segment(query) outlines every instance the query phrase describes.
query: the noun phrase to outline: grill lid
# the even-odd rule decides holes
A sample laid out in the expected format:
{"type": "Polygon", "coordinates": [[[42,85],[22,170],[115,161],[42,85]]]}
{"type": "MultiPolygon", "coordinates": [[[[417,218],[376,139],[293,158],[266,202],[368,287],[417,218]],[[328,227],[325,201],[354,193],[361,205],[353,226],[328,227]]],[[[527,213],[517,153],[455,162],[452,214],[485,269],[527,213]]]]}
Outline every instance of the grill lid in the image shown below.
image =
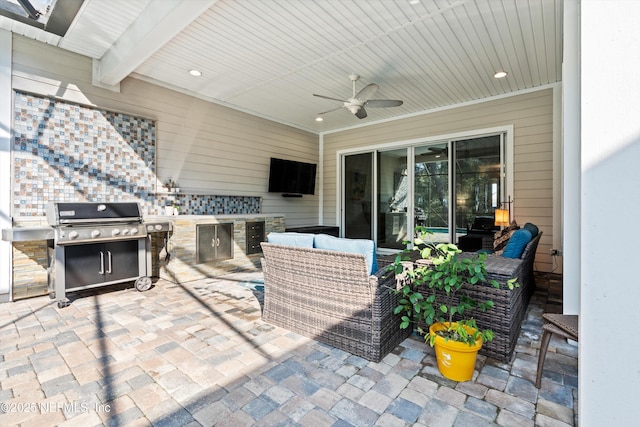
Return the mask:
{"type": "Polygon", "coordinates": [[[48,205],[46,214],[49,225],[55,226],[64,224],[85,223],[110,222],[141,222],[142,217],[139,205],[135,202],[123,202],[95,203],[87,202],[67,203],[53,202],[48,205]]]}

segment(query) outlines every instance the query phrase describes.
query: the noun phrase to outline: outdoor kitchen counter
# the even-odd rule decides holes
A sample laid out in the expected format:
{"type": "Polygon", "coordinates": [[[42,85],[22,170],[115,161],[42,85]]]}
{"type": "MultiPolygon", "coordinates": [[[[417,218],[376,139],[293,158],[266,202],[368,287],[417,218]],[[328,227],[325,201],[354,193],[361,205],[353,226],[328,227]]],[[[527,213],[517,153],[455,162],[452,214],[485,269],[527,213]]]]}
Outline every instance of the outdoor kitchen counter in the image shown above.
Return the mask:
{"type": "Polygon", "coordinates": [[[41,241],[54,239],[54,229],[51,227],[12,227],[14,228],[2,229],[1,237],[3,241],[14,242],[41,241]]]}
{"type": "Polygon", "coordinates": [[[159,277],[179,283],[215,276],[231,271],[244,269],[251,270],[259,269],[261,253],[253,251],[258,240],[262,242],[269,232],[285,232],[285,218],[284,214],[244,214],[196,215],[153,216],[146,217],[147,220],[162,220],[171,222],[172,226],[166,242],[165,249],[158,254],[159,277]],[[255,230],[260,230],[257,235],[255,230]]]}

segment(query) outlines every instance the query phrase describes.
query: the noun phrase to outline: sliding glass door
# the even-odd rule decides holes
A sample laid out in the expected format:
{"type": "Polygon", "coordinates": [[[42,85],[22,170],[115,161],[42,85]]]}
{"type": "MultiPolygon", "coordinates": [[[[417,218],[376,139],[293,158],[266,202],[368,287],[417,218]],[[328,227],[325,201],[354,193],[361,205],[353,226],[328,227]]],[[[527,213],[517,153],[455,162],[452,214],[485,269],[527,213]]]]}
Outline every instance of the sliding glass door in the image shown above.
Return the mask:
{"type": "Polygon", "coordinates": [[[443,140],[391,149],[382,149],[364,153],[343,155],[342,229],[344,237],[373,239],[380,249],[398,250],[405,247],[404,242],[412,239],[414,226],[421,225],[427,227],[432,233],[433,242],[458,242],[458,238],[466,233],[476,219],[485,219],[484,223],[491,223],[495,209],[499,207],[504,193],[505,163],[504,156],[505,150],[503,133],[475,138],[443,140]]]}
{"type": "Polygon", "coordinates": [[[342,203],[344,211],[343,224],[344,236],[351,238],[372,239],[373,221],[372,222],[373,214],[373,153],[365,153],[346,156],[344,159],[344,184],[343,199],[342,203]]]}
{"type": "Polygon", "coordinates": [[[415,166],[414,179],[414,199],[415,225],[422,225],[427,227],[432,233],[433,240],[439,242],[449,242],[449,213],[450,206],[448,143],[441,143],[433,145],[416,147],[414,151],[415,166]]]}
{"type": "Polygon", "coordinates": [[[502,191],[501,174],[501,135],[495,135],[487,137],[463,140],[454,142],[455,152],[455,202],[455,212],[457,235],[466,234],[466,229],[470,228],[476,219],[485,219],[484,223],[492,223],[495,209],[500,205],[502,191]]]}
{"type": "Polygon", "coordinates": [[[377,197],[378,203],[378,234],[377,244],[378,248],[402,249],[406,246],[405,241],[411,236],[408,232],[411,219],[408,214],[411,204],[409,198],[411,191],[407,160],[407,148],[393,150],[379,151],[377,155],[378,163],[377,197]]]}

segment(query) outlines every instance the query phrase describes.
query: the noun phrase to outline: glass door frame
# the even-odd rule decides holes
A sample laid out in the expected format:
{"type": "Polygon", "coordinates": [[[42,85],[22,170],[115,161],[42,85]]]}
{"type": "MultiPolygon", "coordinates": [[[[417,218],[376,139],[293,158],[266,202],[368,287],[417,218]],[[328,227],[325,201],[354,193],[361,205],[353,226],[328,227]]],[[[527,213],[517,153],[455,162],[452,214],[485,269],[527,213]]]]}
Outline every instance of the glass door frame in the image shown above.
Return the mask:
{"type": "MultiPolygon", "coordinates": [[[[505,201],[508,194],[514,201],[514,142],[513,137],[514,129],[513,124],[491,128],[474,130],[423,138],[372,145],[336,151],[338,169],[337,173],[336,216],[339,220],[340,236],[344,238],[345,211],[344,207],[345,187],[345,158],[350,155],[368,153],[373,153],[372,160],[372,209],[371,228],[370,233],[372,240],[376,241],[378,226],[378,211],[377,158],[380,151],[407,149],[407,171],[409,176],[408,189],[410,193],[408,200],[408,212],[413,212],[415,208],[414,192],[415,166],[415,148],[429,145],[447,143],[450,154],[453,141],[467,139],[471,139],[494,135],[501,135],[500,153],[501,157],[501,188],[500,201],[505,201]]],[[[452,242],[456,242],[456,229],[451,219],[455,214],[455,204],[449,200],[449,237],[452,242]]],[[[449,157],[449,181],[448,185],[449,199],[452,197],[453,191],[455,170],[449,157]]],[[[414,221],[414,215],[408,215],[407,219],[408,229],[413,230],[415,226],[414,221]]],[[[384,253],[385,249],[379,247],[379,252],[384,253]]],[[[511,217],[515,216],[513,205],[511,217]]],[[[387,250],[391,252],[397,252],[394,250],[387,250]]]]}

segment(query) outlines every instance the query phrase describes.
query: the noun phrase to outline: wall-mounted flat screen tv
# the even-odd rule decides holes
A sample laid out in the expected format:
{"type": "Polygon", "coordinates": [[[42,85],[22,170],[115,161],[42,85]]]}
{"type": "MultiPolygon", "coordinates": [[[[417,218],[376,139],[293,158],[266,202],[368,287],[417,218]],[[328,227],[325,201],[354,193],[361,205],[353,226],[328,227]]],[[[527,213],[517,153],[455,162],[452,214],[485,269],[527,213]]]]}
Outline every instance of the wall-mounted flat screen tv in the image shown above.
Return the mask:
{"type": "Polygon", "coordinates": [[[292,195],[299,195],[304,194],[313,195],[315,189],[316,171],[317,165],[315,164],[275,158],[271,158],[268,191],[292,195]]]}

